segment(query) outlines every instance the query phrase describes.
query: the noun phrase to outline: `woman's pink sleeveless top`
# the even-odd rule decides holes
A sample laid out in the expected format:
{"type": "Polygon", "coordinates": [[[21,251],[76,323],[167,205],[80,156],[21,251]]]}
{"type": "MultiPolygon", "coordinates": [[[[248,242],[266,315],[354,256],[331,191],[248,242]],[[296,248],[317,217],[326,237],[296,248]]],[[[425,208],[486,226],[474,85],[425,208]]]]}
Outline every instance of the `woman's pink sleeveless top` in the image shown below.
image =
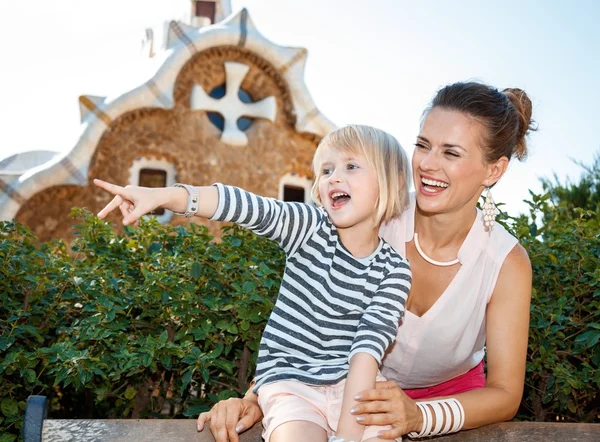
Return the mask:
{"type": "MultiPolygon", "coordinates": [[[[501,267],[507,255],[517,243],[516,238],[509,234],[501,225],[495,224],[491,232],[485,231],[481,211],[478,215],[458,253],[461,268],[436,303],[421,318],[408,311],[401,321],[396,340],[389,349],[383,361],[381,372],[389,380],[394,380],[401,388],[412,389],[433,386],[461,375],[476,367],[483,359],[485,351],[486,329],[486,307],[491,298],[501,267]]],[[[380,229],[380,235],[402,255],[406,257],[406,243],[413,239],[414,231],[415,197],[411,194],[409,207],[401,217],[392,221],[380,229]]]]}

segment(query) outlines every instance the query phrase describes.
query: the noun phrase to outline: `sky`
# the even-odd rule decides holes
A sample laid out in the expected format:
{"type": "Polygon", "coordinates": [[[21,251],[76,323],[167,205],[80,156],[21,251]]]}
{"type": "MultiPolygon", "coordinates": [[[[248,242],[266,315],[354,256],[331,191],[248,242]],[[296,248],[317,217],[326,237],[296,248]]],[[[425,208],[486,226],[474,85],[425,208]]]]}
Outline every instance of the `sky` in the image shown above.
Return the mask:
{"type": "MultiPolygon", "coordinates": [[[[542,191],[538,178],[556,176],[577,181],[582,171],[572,160],[590,164],[600,148],[600,2],[593,0],[505,0],[501,2],[469,0],[361,0],[232,0],[233,11],[245,7],[261,34],[281,46],[305,47],[309,52],[304,79],[317,106],[334,124],[361,123],[379,127],[395,135],[411,155],[423,111],[439,88],[455,81],[478,80],[499,88],[518,87],[525,90],[533,102],[533,116],[540,129],[529,137],[530,157],[523,163],[513,160],[508,171],[494,189],[494,196],[512,215],[526,210],[527,190],[542,191]]],[[[17,152],[32,150],[68,151],[75,145],[80,129],[78,95],[114,96],[139,85],[133,81],[142,64],[141,44],[146,28],[161,26],[164,20],[182,17],[189,0],[105,0],[98,2],[75,0],[0,2],[0,84],[4,88],[0,97],[0,160],[17,152]]]]}

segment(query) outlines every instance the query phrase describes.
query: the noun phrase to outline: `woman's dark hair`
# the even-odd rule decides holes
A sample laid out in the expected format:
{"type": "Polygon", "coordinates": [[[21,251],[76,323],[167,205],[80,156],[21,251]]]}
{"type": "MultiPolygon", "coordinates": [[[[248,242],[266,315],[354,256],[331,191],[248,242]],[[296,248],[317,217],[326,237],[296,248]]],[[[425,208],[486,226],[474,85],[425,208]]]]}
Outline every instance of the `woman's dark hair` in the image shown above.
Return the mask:
{"type": "Polygon", "coordinates": [[[510,159],[515,156],[520,160],[526,159],[527,151],[526,136],[528,132],[536,130],[532,118],[532,104],[528,96],[523,90],[516,88],[507,88],[501,92],[495,88],[484,84],[473,82],[460,82],[448,85],[438,91],[431,104],[429,110],[437,107],[461,112],[473,117],[486,129],[483,142],[484,159],[489,162],[493,162],[504,156],[510,159]]]}

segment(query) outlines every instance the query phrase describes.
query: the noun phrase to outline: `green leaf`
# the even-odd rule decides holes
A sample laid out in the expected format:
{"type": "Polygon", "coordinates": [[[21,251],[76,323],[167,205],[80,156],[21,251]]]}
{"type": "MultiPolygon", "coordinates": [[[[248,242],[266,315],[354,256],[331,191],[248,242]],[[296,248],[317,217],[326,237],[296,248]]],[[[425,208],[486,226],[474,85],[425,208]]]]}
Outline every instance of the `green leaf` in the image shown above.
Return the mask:
{"type": "Polygon", "coordinates": [[[225,319],[221,319],[215,326],[219,329],[222,330],[226,330],[230,325],[230,321],[225,319]]]}
{"type": "Polygon", "coordinates": [[[197,261],[196,261],[192,264],[191,273],[192,278],[197,279],[199,279],[202,274],[202,268],[201,264],[197,261]]]}
{"type": "Polygon", "coordinates": [[[14,400],[9,398],[6,398],[2,400],[0,404],[0,408],[3,414],[7,417],[16,416],[18,413],[18,405],[17,401],[14,400]]]}
{"type": "Polygon", "coordinates": [[[182,396],[184,392],[187,387],[191,381],[194,371],[194,369],[190,369],[186,371],[182,377],[182,384],[180,389],[180,393],[182,396]]]}
{"type": "Polygon", "coordinates": [[[167,330],[164,330],[161,334],[159,338],[159,341],[163,344],[165,344],[166,343],[168,338],[168,334],[167,330]]]}
{"type": "Polygon", "coordinates": [[[150,253],[155,253],[161,250],[162,249],[162,245],[160,243],[156,242],[155,242],[150,245],[149,249],[148,249],[150,253]]]}
{"type": "Polygon", "coordinates": [[[131,400],[137,395],[137,389],[131,386],[125,390],[125,391],[124,395],[126,399],[131,400]]]}
{"type": "Polygon", "coordinates": [[[188,407],[184,410],[183,415],[187,417],[198,417],[199,414],[210,410],[210,406],[206,404],[196,404],[198,405],[193,405],[188,407]]]}
{"type": "Polygon", "coordinates": [[[242,291],[246,293],[248,293],[254,291],[256,288],[256,283],[255,285],[254,281],[246,281],[242,286],[242,291]]]}
{"type": "Polygon", "coordinates": [[[34,370],[30,369],[26,369],[24,373],[23,372],[23,376],[28,383],[35,383],[37,376],[34,370]]]}

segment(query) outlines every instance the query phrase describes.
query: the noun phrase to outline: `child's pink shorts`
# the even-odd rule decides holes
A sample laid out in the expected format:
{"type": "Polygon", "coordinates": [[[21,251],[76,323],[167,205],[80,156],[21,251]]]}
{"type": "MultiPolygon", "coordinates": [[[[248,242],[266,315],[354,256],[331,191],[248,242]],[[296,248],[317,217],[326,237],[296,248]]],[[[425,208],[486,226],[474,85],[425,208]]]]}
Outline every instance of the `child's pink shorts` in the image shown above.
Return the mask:
{"type": "MultiPolygon", "coordinates": [[[[282,424],[293,421],[306,421],[315,423],[326,430],[328,437],[335,434],[340,416],[344,390],[345,379],[336,384],[325,386],[312,386],[294,381],[281,381],[261,386],[258,393],[259,403],[264,415],[262,436],[265,442],[269,442],[271,435],[276,428],[282,424]]],[[[379,431],[390,430],[392,426],[366,426],[361,441],[376,437],[379,431]]],[[[378,373],[376,381],[385,381],[384,377],[378,373]]]]}

